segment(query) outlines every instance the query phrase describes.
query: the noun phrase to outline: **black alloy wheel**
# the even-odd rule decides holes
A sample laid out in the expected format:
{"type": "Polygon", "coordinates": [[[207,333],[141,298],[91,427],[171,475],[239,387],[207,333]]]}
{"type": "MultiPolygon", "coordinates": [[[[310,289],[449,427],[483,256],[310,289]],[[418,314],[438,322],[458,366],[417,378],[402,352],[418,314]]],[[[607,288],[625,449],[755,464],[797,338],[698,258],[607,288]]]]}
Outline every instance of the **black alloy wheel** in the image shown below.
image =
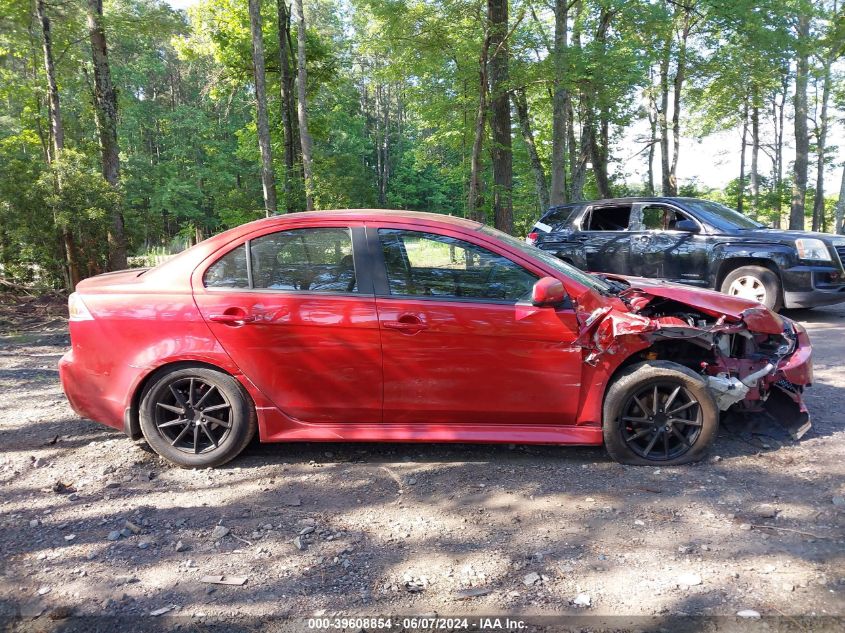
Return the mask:
{"type": "Polygon", "coordinates": [[[184,452],[198,454],[216,449],[225,440],[232,428],[232,406],[222,391],[215,385],[193,376],[172,381],[155,402],[156,407],[155,426],[161,436],[173,447],[184,452]]]}
{"type": "Polygon", "coordinates": [[[623,407],[620,426],[625,444],[636,454],[645,459],[657,461],[667,461],[681,457],[693,447],[702,430],[701,407],[697,399],[682,385],[673,382],[659,381],[651,385],[646,385],[632,394],[623,407]]]}

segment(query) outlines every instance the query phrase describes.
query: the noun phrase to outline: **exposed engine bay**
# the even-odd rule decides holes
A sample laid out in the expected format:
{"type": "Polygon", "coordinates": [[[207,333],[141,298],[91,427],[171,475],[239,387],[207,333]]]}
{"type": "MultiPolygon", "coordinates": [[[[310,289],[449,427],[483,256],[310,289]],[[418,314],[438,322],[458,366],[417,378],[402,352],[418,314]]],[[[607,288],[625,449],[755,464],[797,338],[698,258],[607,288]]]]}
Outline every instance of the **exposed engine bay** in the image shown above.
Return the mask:
{"type": "Polygon", "coordinates": [[[605,305],[580,314],[581,332],[577,342],[587,351],[585,362],[592,365],[599,363],[604,355],[631,354],[633,347],[641,347],[625,363],[649,360],[668,360],[689,368],[702,376],[719,410],[744,413],[765,412],[782,424],[794,439],[798,439],[811,428],[809,415],[802,399],[803,390],[813,382],[809,355],[809,339],[803,327],[760,306],[719,295],[704,300],[674,285],[643,280],[619,278],[626,286],[618,295],[628,308],[624,312],[605,305]]]}

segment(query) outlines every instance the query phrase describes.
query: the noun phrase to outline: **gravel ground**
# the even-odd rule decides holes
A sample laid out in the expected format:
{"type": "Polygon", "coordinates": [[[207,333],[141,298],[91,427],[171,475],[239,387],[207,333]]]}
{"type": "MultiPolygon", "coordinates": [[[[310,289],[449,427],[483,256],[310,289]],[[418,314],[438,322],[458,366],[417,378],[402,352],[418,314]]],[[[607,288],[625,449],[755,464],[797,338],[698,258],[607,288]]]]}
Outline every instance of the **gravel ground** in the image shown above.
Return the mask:
{"type": "Polygon", "coordinates": [[[259,629],[269,616],[315,616],[397,614],[554,614],[646,616],[644,622],[656,623],[686,614],[735,617],[738,611],[751,610],[807,630],[803,616],[845,617],[845,376],[845,306],[794,313],[810,330],[816,351],[816,383],[806,396],[815,428],[796,444],[776,429],[736,423],[723,428],[707,463],[669,468],[628,467],[612,463],[601,448],[446,445],[254,444],[232,463],[216,470],[192,471],[171,468],[141,443],[132,443],[116,431],[77,417],[65,403],[55,365],[68,344],[64,321],[39,312],[40,325],[7,324],[0,341],[0,511],[0,622],[10,630],[58,631],[89,616],[116,616],[137,623],[170,621],[194,627],[250,625],[259,629]],[[221,576],[233,585],[209,583],[221,576]]]}

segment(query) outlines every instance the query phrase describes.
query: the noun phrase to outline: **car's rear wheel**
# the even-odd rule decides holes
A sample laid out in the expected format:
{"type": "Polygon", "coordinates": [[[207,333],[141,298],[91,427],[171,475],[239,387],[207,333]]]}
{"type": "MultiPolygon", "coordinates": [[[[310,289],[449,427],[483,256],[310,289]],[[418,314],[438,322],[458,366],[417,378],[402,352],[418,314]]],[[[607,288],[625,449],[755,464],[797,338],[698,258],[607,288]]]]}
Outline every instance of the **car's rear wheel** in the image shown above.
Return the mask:
{"type": "Polygon", "coordinates": [[[603,432],[606,449],[612,458],[621,463],[639,465],[674,465],[696,461],[702,458],[714,441],[718,427],[719,412],[703,378],[684,366],[666,361],[650,361],[633,365],[617,377],[609,387],[605,398],[603,432]]]}
{"type": "Polygon", "coordinates": [[[762,304],[771,310],[778,311],[782,306],[782,296],[780,280],[775,272],[763,266],[752,266],[739,267],[727,274],[721,285],[721,292],[730,295],[748,299],[762,304]]]}
{"type": "Polygon", "coordinates": [[[218,466],[231,460],[243,450],[254,435],[256,426],[254,409],[248,396],[238,382],[228,374],[205,367],[180,367],[163,371],[150,382],[141,398],[139,414],[141,430],[148,443],[159,455],[179,466],[193,468],[218,466]]]}

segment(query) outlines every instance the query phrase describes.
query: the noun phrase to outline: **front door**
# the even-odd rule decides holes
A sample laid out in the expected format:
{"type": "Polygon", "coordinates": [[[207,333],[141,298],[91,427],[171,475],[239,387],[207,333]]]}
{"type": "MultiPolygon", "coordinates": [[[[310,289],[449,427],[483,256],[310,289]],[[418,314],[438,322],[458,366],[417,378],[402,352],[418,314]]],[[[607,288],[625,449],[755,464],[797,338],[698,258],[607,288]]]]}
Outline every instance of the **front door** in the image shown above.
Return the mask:
{"type": "Polygon", "coordinates": [[[195,282],[195,298],[200,311],[217,339],[244,374],[288,417],[311,423],[369,423],[381,421],[382,386],[380,336],[375,302],[368,274],[352,241],[364,241],[363,228],[317,227],[278,231],[256,237],[235,248],[206,269],[200,286],[195,282]]]}
{"type": "Polygon", "coordinates": [[[708,258],[708,237],[702,234],[678,229],[678,223],[684,220],[698,223],[682,211],[673,206],[661,203],[644,203],[637,206],[634,213],[633,230],[631,234],[631,268],[634,275],[702,286],[708,286],[707,273],[709,269],[708,258]]]}
{"type": "Polygon", "coordinates": [[[579,333],[573,309],[536,308],[526,301],[534,283],[542,274],[497,252],[493,244],[473,242],[458,234],[429,233],[410,226],[384,225],[366,228],[376,267],[374,278],[382,337],[384,376],[384,422],[410,424],[569,424],[575,420],[579,400],[581,369],[581,349],[571,345],[579,333]]]}

